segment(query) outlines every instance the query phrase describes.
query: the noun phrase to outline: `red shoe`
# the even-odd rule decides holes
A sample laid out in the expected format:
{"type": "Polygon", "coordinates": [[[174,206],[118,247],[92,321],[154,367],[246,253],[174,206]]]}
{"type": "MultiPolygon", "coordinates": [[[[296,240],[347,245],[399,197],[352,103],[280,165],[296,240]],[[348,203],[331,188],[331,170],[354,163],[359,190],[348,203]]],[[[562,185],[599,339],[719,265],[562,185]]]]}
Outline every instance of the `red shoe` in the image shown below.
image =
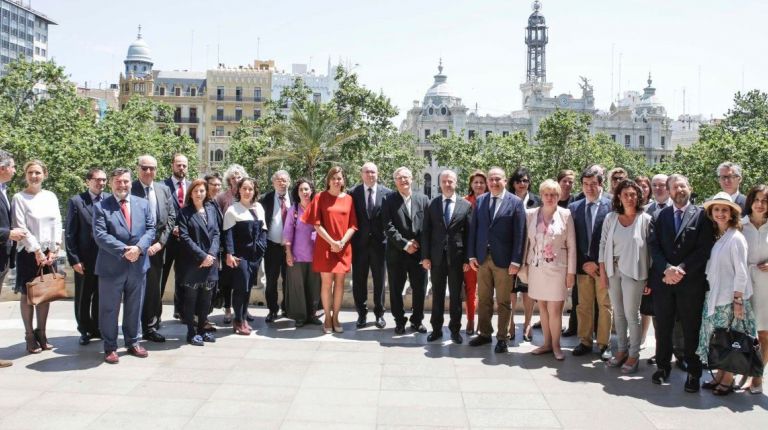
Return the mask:
{"type": "Polygon", "coordinates": [[[111,364],[118,364],[119,362],[119,357],[116,351],[107,351],[109,352],[105,352],[105,362],[111,364]]]}
{"type": "Polygon", "coordinates": [[[149,355],[146,349],[139,345],[136,346],[132,347],[131,347],[127,349],[128,354],[132,355],[139,358],[145,358],[149,355]]]}
{"type": "Polygon", "coordinates": [[[250,335],[252,330],[252,329],[249,323],[244,321],[242,324],[242,330],[245,336],[246,335],[250,335]]]}

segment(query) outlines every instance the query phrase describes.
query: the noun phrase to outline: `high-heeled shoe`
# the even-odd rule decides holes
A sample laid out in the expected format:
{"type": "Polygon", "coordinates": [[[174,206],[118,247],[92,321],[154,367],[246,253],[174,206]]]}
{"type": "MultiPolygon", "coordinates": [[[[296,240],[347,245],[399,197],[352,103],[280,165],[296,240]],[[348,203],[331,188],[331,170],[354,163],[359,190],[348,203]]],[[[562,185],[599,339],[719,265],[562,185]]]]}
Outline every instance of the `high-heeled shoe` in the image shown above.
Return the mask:
{"type": "Polygon", "coordinates": [[[637,372],[638,370],[639,362],[639,358],[636,358],[633,364],[624,363],[621,367],[621,373],[626,374],[633,374],[637,372]]]}
{"type": "Polygon", "coordinates": [[[36,339],[42,350],[51,350],[54,346],[49,343],[48,343],[46,334],[42,332],[39,328],[33,330],[33,333],[36,339]]]}
{"type": "Polygon", "coordinates": [[[529,324],[529,326],[524,326],[523,337],[523,341],[527,342],[531,342],[532,340],[532,328],[529,324]]]}
{"type": "Polygon", "coordinates": [[[42,350],[34,334],[35,333],[27,333],[25,336],[26,346],[27,352],[31,354],[39,354],[42,350]]]}
{"type": "Polygon", "coordinates": [[[338,333],[342,333],[344,332],[343,328],[340,323],[333,323],[333,332],[338,333]]]}
{"type": "Polygon", "coordinates": [[[717,396],[725,396],[733,392],[734,390],[734,386],[733,381],[731,384],[727,385],[721,383],[713,390],[713,394],[717,396]]]}
{"type": "Polygon", "coordinates": [[[616,357],[618,356],[613,356],[608,360],[607,365],[609,367],[615,368],[616,367],[622,367],[627,360],[629,355],[625,355],[621,358],[616,357]]]}

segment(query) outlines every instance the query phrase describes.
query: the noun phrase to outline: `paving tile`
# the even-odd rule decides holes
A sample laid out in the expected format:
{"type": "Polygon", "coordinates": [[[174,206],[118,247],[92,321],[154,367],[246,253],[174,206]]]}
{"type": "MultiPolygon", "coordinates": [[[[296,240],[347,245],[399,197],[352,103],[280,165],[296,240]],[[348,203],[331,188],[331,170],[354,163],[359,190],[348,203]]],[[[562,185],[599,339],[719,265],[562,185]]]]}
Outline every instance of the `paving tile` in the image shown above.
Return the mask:
{"type": "MultiPolygon", "coordinates": [[[[88,425],[88,429],[98,430],[106,428],[113,429],[125,429],[148,428],[162,430],[173,430],[186,428],[186,424],[191,418],[187,416],[160,416],[152,414],[148,415],[135,411],[131,413],[106,413],[101,415],[95,420],[88,425]]],[[[61,428],[70,428],[63,425],[61,428]]]]}
{"type": "Polygon", "coordinates": [[[310,401],[308,402],[294,402],[291,406],[287,416],[290,420],[314,422],[332,424],[342,423],[349,424],[376,425],[377,416],[377,406],[360,406],[350,407],[345,404],[326,404],[310,401]]]}
{"type": "Polygon", "coordinates": [[[159,398],[207,399],[210,398],[213,392],[218,388],[216,384],[206,384],[190,382],[174,382],[152,381],[141,381],[138,385],[127,394],[133,396],[159,398]]]}
{"type": "Polygon", "coordinates": [[[252,417],[251,423],[258,422],[252,419],[263,420],[267,422],[283,420],[291,404],[287,402],[279,403],[264,403],[248,399],[238,400],[229,400],[210,400],[206,402],[199,409],[194,417],[252,417]]]}
{"type": "Polygon", "coordinates": [[[537,393],[515,393],[511,395],[497,393],[483,392],[462,392],[463,401],[467,409],[501,409],[505,408],[510,409],[551,409],[544,395],[537,393]]]}
{"type": "Polygon", "coordinates": [[[100,413],[96,412],[84,413],[86,412],[62,411],[63,410],[55,411],[47,409],[37,409],[28,407],[18,409],[9,415],[4,417],[2,423],[3,430],[21,430],[38,429],[42,430],[49,429],[67,429],[84,428],[94,421],[99,417],[100,413]]]}
{"type": "Polygon", "coordinates": [[[556,410],[555,413],[563,428],[570,429],[586,429],[595,428],[596,424],[603,428],[618,428],[630,430],[656,429],[655,425],[645,417],[642,412],[625,408],[615,409],[610,406],[601,409],[581,410],[556,410]]]}
{"type": "Polygon", "coordinates": [[[422,407],[449,407],[463,409],[464,403],[461,393],[457,392],[437,391],[408,391],[382,390],[379,399],[379,406],[384,407],[409,407],[413,406],[422,407]]]}
{"type": "Polygon", "coordinates": [[[421,426],[456,426],[465,427],[469,424],[465,410],[460,408],[442,407],[426,407],[418,405],[412,405],[408,406],[380,406],[377,423],[380,425],[421,426]]]}
{"type": "Polygon", "coordinates": [[[378,427],[374,424],[364,424],[342,423],[335,422],[329,423],[325,423],[313,421],[303,421],[288,419],[283,422],[280,428],[282,430],[360,430],[370,430],[379,429],[382,427],[378,427]]]}
{"type": "Polygon", "coordinates": [[[391,376],[381,376],[381,389],[399,391],[405,390],[426,391],[447,391],[458,392],[459,388],[459,383],[457,379],[453,378],[423,377],[391,376]]]}
{"type": "Polygon", "coordinates": [[[493,409],[471,409],[467,408],[467,415],[472,428],[559,428],[562,426],[552,411],[546,410],[493,409]]]}

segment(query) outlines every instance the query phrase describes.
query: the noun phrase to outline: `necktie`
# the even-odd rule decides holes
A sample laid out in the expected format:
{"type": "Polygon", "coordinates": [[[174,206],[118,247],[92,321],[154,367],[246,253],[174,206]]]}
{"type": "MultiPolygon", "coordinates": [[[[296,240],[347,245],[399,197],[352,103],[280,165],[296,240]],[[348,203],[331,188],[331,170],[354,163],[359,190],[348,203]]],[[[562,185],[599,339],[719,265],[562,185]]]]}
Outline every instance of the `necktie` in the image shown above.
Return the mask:
{"type": "Polygon", "coordinates": [[[7,198],[7,186],[4,184],[0,184],[0,196],[3,200],[7,207],[10,207],[10,205],[7,198]]]}
{"type": "Polygon", "coordinates": [[[443,217],[446,228],[449,226],[451,217],[451,212],[450,208],[453,201],[449,199],[445,199],[444,202],[445,204],[444,208],[443,217]]]}
{"type": "Polygon", "coordinates": [[[183,181],[179,181],[178,184],[177,196],[177,200],[180,208],[184,206],[184,196],[183,181]]]}
{"type": "Polygon", "coordinates": [[[495,217],[496,207],[498,197],[492,197],[492,203],[490,207],[490,220],[493,221],[495,217]]]}
{"type": "Polygon", "coordinates": [[[593,233],[593,220],[592,209],[596,203],[591,202],[587,204],[586,215],[587,238],[588,248],[591,246],[591,242],[593,233]]]}
{"type": "Polygon", "coordinates": [[[152,213],[156,213],[157,211],[157,203],[156,196],[152,187],[145,187],[145,193],[146,197],[149,202],[152,213]]]}
{"type": "Polygon", "coordinates": [[[666,205],[666,203],[658,203],[657,205],[657,209],[663,209],[666,205]]]}
{"type": "Polygon", "coordinates": [[[678,208],[675,212],[674,217],[675,231],[676,235],[679,231],[681,227],[682,221],[682,210],[678,208]]]}
{"type": "Polygon", "coordinates": [[[371,187],[370,187],[366,190],[368,190],[367,203],[367,214],[369,219],[371,219],[373,215],[374,205],[373,196],[373,192],[371,187]]]}
{"type": "Polygon", "coordinates": [[[285,221],[287,214],[287,199],[285,194],[284,194],[279,197],[281,210],[281,218],[284,225],[285,221]]]}
{"type": "Polygon", "coordinates": [[[131,220],[128,208],[127,201],[128,200],[122,199],[124,200],[120,200],[120,205],[121,211],[126,221],[126,225],[129,231],[131,230],[131,220]]]}
{"type": "Polygon", "coordinates": [[[95,197],[93,200],[94,203],[96,203],[100,202],[102,198],[100,194],[96,196],[95,197]]]}

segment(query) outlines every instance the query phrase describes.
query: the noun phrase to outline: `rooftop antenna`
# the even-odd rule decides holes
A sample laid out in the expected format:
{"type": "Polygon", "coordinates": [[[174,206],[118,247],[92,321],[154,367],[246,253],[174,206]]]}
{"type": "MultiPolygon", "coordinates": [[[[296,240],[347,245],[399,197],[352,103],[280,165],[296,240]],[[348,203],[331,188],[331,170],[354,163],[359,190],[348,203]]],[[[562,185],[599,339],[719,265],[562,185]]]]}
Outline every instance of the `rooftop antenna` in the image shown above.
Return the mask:
{"type": "Polygon", "coordinates": [[[612,43],[611,52],[611,88],[610,93],[612,98],[613,97],[614,91],[614,72],[615,68],[614,63],[614,56],[615,44],[612,43]]]}
{"type": "Polygon", "coordinates": [[[260,60],[260,37],[257,37],[257,56],[256,54],[257,60],[260,60]]]}
{"type": "Polygon", "coordinates": [[[191,32],[190,49],[190,65],[189,69],[191,72],[194,68],[193,65],[194,45],[194,28],[191,32]]]}

